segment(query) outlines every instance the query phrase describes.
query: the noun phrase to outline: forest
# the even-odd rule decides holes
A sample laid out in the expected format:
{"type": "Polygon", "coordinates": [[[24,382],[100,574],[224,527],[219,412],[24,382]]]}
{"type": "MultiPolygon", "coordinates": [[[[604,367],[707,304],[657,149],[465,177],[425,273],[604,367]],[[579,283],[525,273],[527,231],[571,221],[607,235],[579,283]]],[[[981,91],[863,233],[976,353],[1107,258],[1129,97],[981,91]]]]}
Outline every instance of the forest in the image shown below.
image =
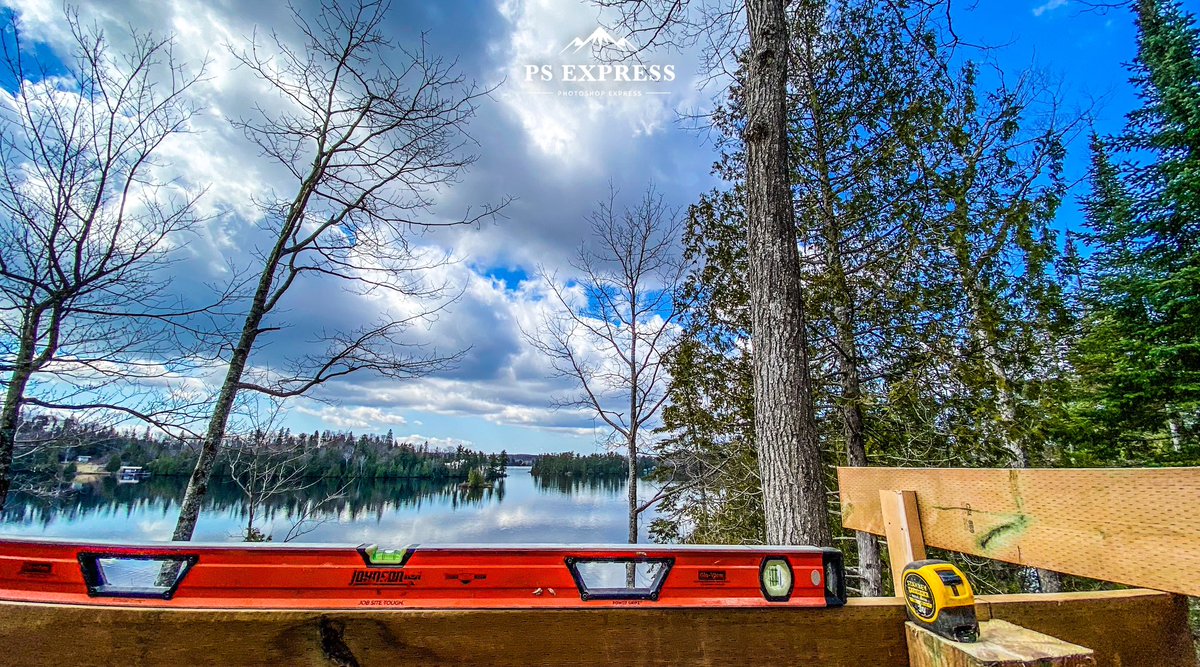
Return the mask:
{"type": "MultiPolygon", "coordinates": [[[[365,479],[415,479],[435,481],[466,479],[472,470],[478,470],[487,481],[504,477],[509,462],[506,450],[498,454],[475,451],[460,445],[453,449],[397,440],[390,431],[384,435],[329,431],[295,434],[284,428],[230,438],[225,453],[214,468],[214,476],[224,480],[237,477],[246,467],[283,465],[298,478],[365,479]]],[[[73,473],[77,457],[89,457],[110,473],[122,466],[139,466],[158,476],[189,475],[197,459],[195,447],[155,434],[149,429],[137,432],[44,416],[31,421],[23,431],[29,442],[42,444],[14,468],[17,489],[54,494],[61,473],[73,473]],[[61,470],[65,462],[70,469],[61,470]]]]}
{"type": "MultiPolygon", "coordinates": [[[[565,452],[557,454],[540,455],[535,461],[531,469],[531,475],[541,477],[569,476],[581,479],[607,477],[626,477],[628,473],[628,462],[626,457],[616,453],[594,454],[581,455],[575,452],[565,452]]],[[[642,457],[638,462],[639,475],[644,476],[653,469],[653,461],[647,457],[642,457]]]]}
{"type": "MultiPolygon", "coordinates": [[[[787,93],[788,178],[793,195],[806,315],[804,330],[812,421],[830,485],[829,465],[1044,467],[1195,465],[1200,459],[1200,37],[1193,15],[1175,1],[1142,0],[1114,16],[1137,23],[1137,55],[1127,71],[1140,103],[1116,135],[1092,133],[1086,112],[1062,108],[1036,72],[1003,72],[952,56],[951,36],[926,15],[895,13],[888,2],[802,2],[790,18],[792,46],[787,93]],[[1068,145],[1091,152],[1085,182],[1073,184],[1063,171],[1068,145]],[[1082,202],[1086,226],[1064,230],[1057,215],[1071,196],[1082,202]]],[[[756,430],[752,265],[747,241],[746,108],[737,88],[713,118],[724,146],[715,172],[727,183],[689,207],[683,246],[694,264],[682,287],[684,334],[668,356],[671,382],[663,419],[659,477],[680,490],[664,500],[652,529],[658,539],[716,543],[769,541],[756,430]]],[[[879,592],[879,548],[864,534],[857,541],[864,590],[879,592]]],[[[1021,587],[1013,572],[999,586],[1021,587]]]]}

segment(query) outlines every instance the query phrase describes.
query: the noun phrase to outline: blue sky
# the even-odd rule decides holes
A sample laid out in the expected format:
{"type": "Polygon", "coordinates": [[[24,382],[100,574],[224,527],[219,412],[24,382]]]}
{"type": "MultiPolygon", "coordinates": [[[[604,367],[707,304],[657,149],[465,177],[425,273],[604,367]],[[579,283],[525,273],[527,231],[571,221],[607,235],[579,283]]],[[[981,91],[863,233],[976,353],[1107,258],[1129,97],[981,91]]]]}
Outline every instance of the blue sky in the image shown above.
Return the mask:
{"type": "MultiPolygon", "coordinates": [[[[1137,106],[1136,91],[1129,83],[1125,65],[1133,60],[1136,52],[1136,31],[1130,10],[1115,8],[1091,8],[1075,0],[1047,0],[1004,2],[981,0],[973,9],[956,12],[956,30],[964,40],[992,47],[985,52],[963,49],[963,56],[993,61],[1008,73],[1034,66],[1060,87],[1061,98],[1067,110],[1089,110],[1095,130],[1102,135],[1120,132],[1125,114],[1137,106]]],[[[1077,181],[1086,173],[1089,157],[1088,147],[1089,133],[1085,131],[1069,148],[1065,167],[1069,183],[1077,181]]],[[[1060,209],[1057,227],[1078,230],[1083,223],[1077,197],[1085,192],[1086,183],[1080,183],[1060,209]]],[[[1184,7],[1195,14],[1197,2],[1185,2],[1184,7]]]]}
{"type": "MultiPolygon", "coordinates": [[[[652,182],[671,204],[684,207],[717,183],[708,172],[716,154],[703,135],[683,127],[677,116],[708,104],[713,91],[701,89],[696,51],[650,51],[645,62],[673,70],[671,81],[590,84],[544,81],[529,75],[531,66],[596,65],[590,54],[565,48],[576,38],[586,38],[604,18],[583,0],[396,0],[387,29],[395,41],[408,44],[424,32],[432,51],[456,59],[464,74],[494,89],[470,127],[479,159],[460,182],[440,193],[431,217],[458,215],[469,206],[515,196],[502,219],[474,228],[422,236],[418,241],[460,259],[437,276],[463,289],[463,297],[436,318],[410,331],[414,339],[443,351],[468,350],[456,368],[404,384],[363,376],[329,385],[312,397],[291,403],[287,425],[296,431],[341,430],[384,432],[449,446],[462,442],[489,452],[596,451],[604,434],[587,414],[552,409],[551,399],[574,391],[569,381],[550,377],[550,366],[522,339],[545,310],[546,287],[533,277],[540,267],[569,278],[569,260],[587,238],[586,215],[612,184],[630,201],[652,182]]],[[[216,217],[203,236],[187,245],[187,260],[175,279],[181,291],[203,281],[220,281],[226,261],[247,262],[249,249],[261,242],[251,197],[257,192],[288,189],[287,179],[264,164],[228,122],[257,102],[271,104],[255,81],[235,68],[221,44],[242,42],[257,26],[277,29],[285,40],[295,35],[282,3],[247,3],[234,0],[175,0],[149,3],[132,0],[81,1],[80,14],[108,30],[118,45],[125,25],[177,35],[180,54],[194,63],[210,57],[210,79],[197,91],[207,109],[190,134],[165,149],[179,177],[211,189],[202,206],[216,217]]],[[[963,49],[964,57],[990,59],[1008,72],[1033,66],[1060,83],[1067,107],[1091,107],[1098,132],[1115,132],[1136,101],[1123,66],[1134,54],[1134,28],[1128,10],[1089,11],[1076,0],[980,0],[973,8],[954,3],[955,29],[965,41],[994,46],[987,52],[963,49]]],[[[251,363],[266,369],[304,351],[314,331],[358,321],[400,304],[348,295],[320,281],[297,287],[280,322],[288,327],[252,358],[251,363]]],[[[21,17],[28,40],[39,42],[39,53],[61,53],[66,41],[59,0],[1,0],[21,17]]],[[[1068,178],[1080,179],[1087,163],[1086,134],[1069,149],[1068,178]]],[[[1076,191],[1060,213],[1059,228],[1080,227],[1076,191]]]]}

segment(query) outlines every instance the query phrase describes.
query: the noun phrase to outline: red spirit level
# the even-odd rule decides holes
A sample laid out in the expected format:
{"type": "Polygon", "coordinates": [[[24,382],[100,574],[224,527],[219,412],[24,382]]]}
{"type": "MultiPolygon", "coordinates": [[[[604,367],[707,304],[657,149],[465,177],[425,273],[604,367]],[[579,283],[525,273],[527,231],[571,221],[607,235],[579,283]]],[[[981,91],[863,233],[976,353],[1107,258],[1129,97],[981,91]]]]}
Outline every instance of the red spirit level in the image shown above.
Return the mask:
{"type": "Polygon", "coordinates": [[[416,609],[666,607],[822,607],[843,605],[846,597],[841,552],[810,547],[607,545],[492,545],[414,546],[392,550],[374,546],[165,543],[129,544],[0,538],[0,599],[30,602],[216,609],[320,609],[386,607],[416,609]]]}

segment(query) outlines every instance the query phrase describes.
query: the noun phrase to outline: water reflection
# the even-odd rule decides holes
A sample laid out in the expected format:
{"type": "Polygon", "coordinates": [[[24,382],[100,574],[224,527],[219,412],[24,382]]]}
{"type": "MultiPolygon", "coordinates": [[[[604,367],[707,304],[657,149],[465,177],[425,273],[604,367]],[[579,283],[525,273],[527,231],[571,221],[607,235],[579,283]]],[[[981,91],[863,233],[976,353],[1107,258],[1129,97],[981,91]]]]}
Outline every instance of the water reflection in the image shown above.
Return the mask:
{"type": "MultiPolygon", "coordinates": [[[[624,542],[626,528],[625,509],[626,482],[619,479],[582,480],[569,478],[543,479],[531,477],[527,468],[510,468],[510,476],[489,488],[466,489],[456,484],[407,479],[321,480],[304,491],[273,497],[257,507],[255,525],[279,541],[301,521],[308,520],[301,541],[405,543],[428,542],[624,542]]],[[[75,493],[52,501],[13,493],[0,516],[0,533],[125,540],[168,540],[186,484],[185,477],[154,477],[135,484],[119,484],[111,476],[81,480],[75,493]]],[[[234,541],[244,534],[249,509],[240,489],[226,480],[213,480],[194,539],[205,541],[234,541]]]]}
{"type": "Polygon", "coordinates": [[[618,477],[581,478],[566,475],[545,477],[534,476],[533,479],[538,490],[547,493],[575,494],[581,491],[601,491],[615,495],[623,495],[627,488],[626,480],[618,477]]]}

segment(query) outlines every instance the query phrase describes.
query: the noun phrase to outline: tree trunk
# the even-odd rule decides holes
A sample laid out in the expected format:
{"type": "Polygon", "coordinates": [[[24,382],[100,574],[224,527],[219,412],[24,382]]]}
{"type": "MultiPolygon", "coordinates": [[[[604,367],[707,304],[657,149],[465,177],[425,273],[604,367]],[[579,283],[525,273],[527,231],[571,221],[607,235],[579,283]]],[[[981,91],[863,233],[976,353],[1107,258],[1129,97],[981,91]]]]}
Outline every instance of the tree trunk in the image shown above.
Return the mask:
{"type": "MultiPolygon", "coordinates": [[[[637,454],[636,431],[631,423],[628,444],[628,473],[629,477],[628,494],[628,542],[635,545],[638,541],[637,480],[637,454]]],[[[631,589],[636,586],[636,563],[628,563],[626,569],[626,586],[631,589]]],[[[631,396],[636,396],[636,389],[631,391],[631,396]]]]}
{"type": "Polygon", "coordinates": [[[784,0],[746,0],[750,45],[749,64],[744,89],[747,122],[744,134],[747,164],[746,173],[754,386],[755,432],[768,543],[828,545],[832,543],[819,448],[813,413],[800,265],[789,180],[786,103],[788,40],[784,0]]]}
{"type": "Polygon", "coordinates": [[[631,429],[628,445],[628,453],[629,457],[628,466],[629,485],[628,490],[628,542],[635,545],[638,541],[638,495],[637,490],[638,480],[637,459],[638,451],[635,434],[631,429]]]}
{"type": "MultiPolygon", "coordinates": [[[[638,543],[637,474],[637,439],[639,414],[637,400],[639,381],[637,365],[637,292],[635,288],[630,290],[630,317],[631,341],[629,357],[630,379],[628,446],[628,543],[634,544],[638,543]]],[[[626,586],[631,589],[636,586],[636,564],[628,563],[626,570],[626,586]]]]}
{"type": "Polygon", "coordinates": [[[172,540],[179,541],[189,541],[193,535],[203,499],[206,494],[214,465],[224,439],[229,419],[249,357],[260,330],[261,323],[267,311],[267,301],[271,292],[275,271],[279,263],[287,237],[293,223],[289,223],[281,234],[264,268],[249,311],[246,317],[237,345],[234,350],[206,432],[200,454],[187,486],[172,540]]]}
{"type": "Polygon", "coordinates": [[[252,492],[249,496],[249,502],[247,528],[245,538],[247,541],[252,537],[254,528],[255,511],[256,501],[252,492]]]}
{"type": "MultiPolygon", "coordinates": [[[[846,444],[849,465],[863,467],[869,465],[866,453],[862,411],[858,382],[857,365],[851,362],[850,371],[844,375],[853,378],[853,382],[848,382],[844,379],[842,405],[846,444]]],[[[872,534],[856,530],[855,535],[858,557],[858,568],[860,583],[860,594],[864,596],[883,596],[883,567],[881,553],[877,538],[872,534]]]]}
{"type": "MultiPolygon", "coordinates": [[[[799,78],[804,86],[812,118],[814,156],[817,162],[817,173],[820,181],[821,227],[826,247],[826,264],[827,278],[832,284],[833,311],[832,317],[837,343],[834,355],[841,386],[840,407],[848,463],[852,466],[868,466],[865,442],[865,432],[856,330],[857,312],[855,296],[850,286],[843,261],[843,232],[835,205],[836,195],[831,179],[829,148],[825,140],[825,117],[811,73],[806,72],[799,78]]],[[[883,596],[883,564],[877,539],[869,533],[856,531],[860,593],[864,596],[883,596]]],[[[811,62],[812,50],[811,35],[805,35],[805,62],[811,62]]]]}
{"type": "Polygon", "coordinates": [[[8,492],[11,487],[11,470],[20,418],[20,411],[26,388],[35,368],[35,360],[36,334],[40,320],[40,313],[35,313],[23,324],[17,354],[13,362],[14,369],[9,378],[3,406],[0,410],[0,510],[4,509],[8,492]]]}
{"type": "Polygon", "coordinates": [[[179,541],[190,541],[193,535],[203,500],[207,493],[214,465],[225,435],[228,422],[250,351],[258,332],[258,317],[252,323],[248,317],[238,344],[235,350],[206,431],[202,447],[184,495],[172,540],[179,541]]]}
{"type": "MultiPolygon", "coordinates": [[[[628,446],[628,475],[629,479],[628,492],[628,542],[635,545],[638,541],[638,520],[637,465],[638,445],[637,440],[640,416],[637,401],[639,385],[639,378],[637,364],[637,344],[638,340],[637,321],[637,306],[638,292],[635,285],[637,278],[633,277],[630,281],[630,322],[631,336],[629,357],[630,379],[628,446]]],[[[634,584],[630,581],[630,588],[634,584]]]]}
{"type": "Polygon", "coordinates": [[[0,414],[0,511],[4,508],[7,495],[11,485],[11,467],[14,454],[17,430],[19,426],[20,410],[25,388],[31,375],[29,364],[17,361],[17,368],[9,378],[9,385],[0,414]]]}

